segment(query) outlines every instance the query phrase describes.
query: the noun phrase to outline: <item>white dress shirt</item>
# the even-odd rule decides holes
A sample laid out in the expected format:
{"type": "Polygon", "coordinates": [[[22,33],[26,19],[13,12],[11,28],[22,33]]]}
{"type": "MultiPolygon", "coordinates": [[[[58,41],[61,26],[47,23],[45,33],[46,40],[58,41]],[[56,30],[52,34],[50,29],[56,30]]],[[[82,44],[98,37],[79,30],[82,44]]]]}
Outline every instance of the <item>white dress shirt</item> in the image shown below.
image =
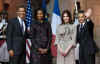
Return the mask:
{"type": "Polygon", "coordinates": [[[22,25],[24,30],[25,33],[25,27],[26,29],[25,23],[18,15],[17,19],[18,18],[20,25],[22,25]]]}

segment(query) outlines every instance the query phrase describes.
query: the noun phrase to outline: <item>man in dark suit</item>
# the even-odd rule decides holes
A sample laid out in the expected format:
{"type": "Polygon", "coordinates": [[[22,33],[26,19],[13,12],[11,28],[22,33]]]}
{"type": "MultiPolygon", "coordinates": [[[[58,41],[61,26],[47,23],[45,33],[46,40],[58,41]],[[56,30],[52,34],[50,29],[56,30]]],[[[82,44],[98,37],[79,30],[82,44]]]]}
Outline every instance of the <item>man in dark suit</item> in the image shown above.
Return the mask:
{"type": "Polygon", "coordinates": [[[79,50],[79,63],[82,64],[95,64],[94,60],[95,62],[95,55],[96,49],[94,45],[95,44],[93,38],[93,27],[91,23],[87,22],[86,17],[85,19],[84,11],[80,11],[78,16],[79,20],[79,25],[77,27],[77,41],[80,45],[79,50]]]}
{"type": "Polygon", "coordinates": [[[91,19],[86,19],[86,24],[87,22],[89,32],[91,37],[94,38],[93,33],[94,35],[94,24],[91,19]]]}
{"type": "Polygon", "coordinates": [[[86,12],[84,14],[86,18],[86,21],[88,25],[89,32],[91,37],[93,38],[93,34],[94,24],[90,18],[90,17],[92,13],[92,9],[90,8],[88,8],[86,12]]]}
{"type": "Polygon", "coordinates": [[[20,6],[17,8],[17,12],[15,13],[17,13],[17,17],[12,19],[8,21],[7,34],[7,41],[8,49],[10,56],[10,63],[13,64],[25,64],[25,49],[26,51],[25,46],[26,48],[25,41],[25,29],[26,31],[25,26],[26,28],[24,20],[25,18],[25,7],[24,6],[20,6]]]}
{"type": "MultiPolygon", "coordinates": [[[[92,9],[90,8],[89,7],[85,13],[86,19],[87,25],[88,23],[88,28],[91,38],[94,39],[94,34],[93,36],[94,32],[94,24],[90,18],[90,17],[92,13],[92,9]]],[[[91,58],[92,64],[95,64],[95,54],[91,55],[91,58]]],[[[96,53],[98,50],[97,46],[96,48],[96,43],[93,43],[96,49],[96,53]]]]}
{"type": "MultiPolygon", "coordinates": [[[[93,41],[94,39],[94,24],[90,18],[88,18],[87,17],[86,22],[88,26],[88,31],[93,41]]],[[[95,64],[95,53],[90,56],[91,58],[92,63],[90,64],[95,64]]],[[[98,50],[98,49],[95,42],[93,43],[95,50],[96,53],[98,50]]]]}

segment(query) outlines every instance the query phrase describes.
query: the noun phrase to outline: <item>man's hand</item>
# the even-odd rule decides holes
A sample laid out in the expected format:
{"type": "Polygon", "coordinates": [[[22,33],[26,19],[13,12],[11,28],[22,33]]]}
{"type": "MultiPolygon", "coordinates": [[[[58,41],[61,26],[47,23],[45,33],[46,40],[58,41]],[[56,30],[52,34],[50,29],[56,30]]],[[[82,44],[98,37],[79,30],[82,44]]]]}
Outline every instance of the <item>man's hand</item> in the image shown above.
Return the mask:
{"type": "Polygon", "coordinates": [[[13,50],[9,50],[9,53],[12,58],[14,55],[14,51],[13,50]]]}

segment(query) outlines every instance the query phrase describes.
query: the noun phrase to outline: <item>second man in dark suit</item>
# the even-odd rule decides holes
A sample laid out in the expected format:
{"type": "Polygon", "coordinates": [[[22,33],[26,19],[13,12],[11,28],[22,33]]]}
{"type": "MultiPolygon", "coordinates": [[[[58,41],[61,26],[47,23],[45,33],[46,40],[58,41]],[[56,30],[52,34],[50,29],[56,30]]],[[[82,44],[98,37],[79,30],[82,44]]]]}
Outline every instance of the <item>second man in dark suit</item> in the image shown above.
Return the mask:
{"type": "Polygon", "coordinates": [[[77,27],[77,41],[80,45],[79,50],[79,63],[82,64],[95,64],[95,56],[96,50],[96,46],[94,45],[95,43],[93,39],[93,29],[90,23],[88,22],[87,21],[84,14],[84,11],[80,11],[78,16],[79,18],[79,25],[77,27]],[[91,31],[91,32],[90,33],[90,31],[91,31]],[[91,34],[92,34],[92,35],[91,36],[91,34]]]}

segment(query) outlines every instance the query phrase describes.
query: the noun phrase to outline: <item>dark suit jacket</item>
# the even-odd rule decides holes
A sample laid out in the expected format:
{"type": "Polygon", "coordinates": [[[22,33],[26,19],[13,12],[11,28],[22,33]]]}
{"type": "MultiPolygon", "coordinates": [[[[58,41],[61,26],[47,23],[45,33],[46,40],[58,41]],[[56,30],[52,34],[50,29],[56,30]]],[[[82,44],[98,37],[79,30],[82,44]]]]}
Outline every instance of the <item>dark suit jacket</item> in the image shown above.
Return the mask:
{"type": "Polygon", "coordinates": [[[96,46],[94,45],[95,43],[93,39],[93,36],[91,36],[91,33],[93,35],[93,31],[91,29],[93,29],[92,27],[90,27],[90,25],[88,23],[85,23],[84,27],[82,32],[79,32],[79,28],[80,26],[79,25],[77,26],[77,42],[79,42],[80,45],[80,51],[84,50],[84,52],[86,52],[87,54],[95,54],[96,51],[96,46]],[[91,29],[90,28],[91,28],[91,29]],[[91,31],[91,32],[90,31],[91,31]]]}
{"type": "Polygon", "coordinates": [[[87,19],[86,23],[88,27],[88,31],[93,41],[93,47],[95,48],[95,52],[98,52],[99,50],[100,49],[96,46],[96,42],[94,40],[94,24],[91,19],[87,19]]]}
{"type": "Polygon", "coordinates": [[[88,19],[86,21],[88,28],[89,33],[92,38],[94,38],[93,33],[94,35],[94,22],[93,24],[92,20],[88,19]]]}
{"type": "Polygon", "coordinates": [[[8,21],[7,34],[6,33],[7,37],[7,40],[8,50],[14,50],[14,54],[17,55],[19,55],[25,51],[25,46],[26,48],[25,43],[25,34],[22,33],[21,27],[18,19],[17,18],[13,18],[15,19],[12,19],[8,21]]]}

